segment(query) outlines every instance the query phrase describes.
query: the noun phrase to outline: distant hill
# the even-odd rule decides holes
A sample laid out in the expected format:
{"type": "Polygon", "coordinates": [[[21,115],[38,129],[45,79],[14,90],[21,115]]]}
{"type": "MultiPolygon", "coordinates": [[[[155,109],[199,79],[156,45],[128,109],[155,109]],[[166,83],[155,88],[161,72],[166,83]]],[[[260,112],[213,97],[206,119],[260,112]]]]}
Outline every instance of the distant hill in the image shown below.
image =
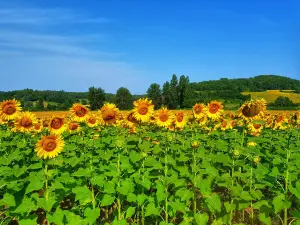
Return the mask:
{"type": "Polygon", "coordinates": [[[265,99],[267,103],[274,103],[277,98],[281,96],[283,97],[287,97],[294,103],[300,103],[300,93],[294,93],[294,91],[290,90],[281,90],[283,91],[277,90],[266,90],[268,91],[260,92],[242,92],[243,95],[249,95],[253,98],[256,99],[263,98],[265,99]]]}
{"type": "Polygon", "coordinates": [[[219,80],[213,80],[198,82],[191,83],[193,89],[197,91],[216,91],[227,90],[241,92],[260,92],[270,90],[295,90],[296,93],[300,93],[300,80],[298,80],[282,76],[274,75],[261,75],[251,78],[244,78],[232,79],[222,78],[219,80]]]}

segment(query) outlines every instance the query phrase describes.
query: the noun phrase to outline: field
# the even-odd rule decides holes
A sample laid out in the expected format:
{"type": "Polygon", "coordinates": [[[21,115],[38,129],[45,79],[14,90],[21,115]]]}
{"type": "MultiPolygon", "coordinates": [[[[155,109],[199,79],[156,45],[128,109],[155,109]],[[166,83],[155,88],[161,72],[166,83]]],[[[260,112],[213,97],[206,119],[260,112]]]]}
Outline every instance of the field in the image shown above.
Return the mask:
{"type": "Polygon", "coordinates": [[[300,94],[298,93],[293,93],[293,90],[283,90],[281,93],[280,90],[267,90],[269,91],[261,92],[242,92],[242,94],[246,95],[250,94],[252,98],[256,98],[259,99],[264,98],[267,102],[268,103],[274,103],[277,98],[281,96],[286,97],[288,97],[294,103],[300,103],[300,94]]]}
{"type": "MultiPolygon", "coordinates": [[[[17,225],[34,225],[38,224],[59,225],[86,225],[90,224],[109,225],[161,225],[252,224],[273,224],[300,225],[300,117],[295,111],[282,114],[275,112],[270,116],[261,102],[246,103],[243,107],[249,107],[251,114],[246,111],[238,115],[222,111],[221,103],[215,102],[206,105],[195,105],[193,110],[183,114],[179,111],[160,110],[153,113],[151,106],[142,101],[135,109],[136,114],[125,113],[122,119],[117,108],[112,104],[104,105],[98,116],[89,113],[87,108],[81,105],[73,106],[71,112],[61,112],[46,125],[38,124],[34,115],[23,113],[16,114],[17,110],[7,110],[17,104],[12,101],[9,106],[0,103],[0,114],[3,120],[0,126],[0,224],[17,225]],[[15,114],[16,118],[7,117],[15,114]]],[[[51,117],[51,112],[36,113],[40,117],[51,117]]]]}

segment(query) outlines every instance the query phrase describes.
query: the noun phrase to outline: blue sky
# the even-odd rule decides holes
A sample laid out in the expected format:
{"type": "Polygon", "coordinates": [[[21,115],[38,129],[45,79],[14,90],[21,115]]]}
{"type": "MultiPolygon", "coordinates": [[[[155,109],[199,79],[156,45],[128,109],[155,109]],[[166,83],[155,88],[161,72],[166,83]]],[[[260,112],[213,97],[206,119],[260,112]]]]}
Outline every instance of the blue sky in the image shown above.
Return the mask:
{"type": "Polygon", "coordinates": [[[94,1],[72,0],[43,0],[0,0],[0,59],[1,77],[0,90],[5,91],[27,88],[38,89],[76,91],[87,91],[90,86],[102,87],[105,91],[114,93],[121,86],[128,87],[133,94],[145,93],[151,82],[162,84],[174,74],[189,76],[191,81],[199,81],[217,79],[224,77],[232,78],[251,77],[262,74],[279,74],[300,80],[300,0],[254,0],[250,1],[230,0],[151,0],[104,0],[94,1]]]}

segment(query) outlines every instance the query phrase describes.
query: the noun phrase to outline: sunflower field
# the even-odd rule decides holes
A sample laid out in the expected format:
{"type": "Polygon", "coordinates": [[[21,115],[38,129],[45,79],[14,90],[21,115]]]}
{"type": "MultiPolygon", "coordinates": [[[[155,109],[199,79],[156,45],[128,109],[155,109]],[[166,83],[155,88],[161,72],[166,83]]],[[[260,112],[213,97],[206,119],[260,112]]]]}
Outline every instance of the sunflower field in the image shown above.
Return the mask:
{"type": "Polygon", "coordinates": [[[169,111],[166,107],[155,111],[151,100],[140,99],[134,102],[134,109],[124,116],[114,104],[107,103],[97,112],[91,112],[88,107],[75,103],[67,116],[54,115],[50,118],[38,118],[30,112],[23,112],[20,103],[16,100],[7,100],[0,103],[0,224],[17,225],[34,225],[38,224],[57,225],[92,225],[96,224],[111,225],[181,225],[266,224],[300,225],[300,112],[270,114],[266,109],[265,100],[253,100],[244,103],[236,113],[225,113],[221,102],[213,101],[206,105],[200,103],[193,106],[192,116],[184,111],[169,111]]]}

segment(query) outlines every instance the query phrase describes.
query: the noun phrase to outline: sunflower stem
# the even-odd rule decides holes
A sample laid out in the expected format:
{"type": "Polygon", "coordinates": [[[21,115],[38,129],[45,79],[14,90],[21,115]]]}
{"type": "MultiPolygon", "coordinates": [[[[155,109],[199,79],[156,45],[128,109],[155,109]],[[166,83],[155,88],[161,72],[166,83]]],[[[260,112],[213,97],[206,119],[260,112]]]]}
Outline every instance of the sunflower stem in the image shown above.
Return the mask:
{"type": "MultiPolygon", "coordinates": [[[[44,171],[45,175],[45,197],[47,203],[48,201],[48,194],[49,196],[48,189],[48,159],[45,159],[45,167],[44,171]]],[[[50,225],[50,223],[48,219],[47,220],[47,225],[50,225]]]]}

